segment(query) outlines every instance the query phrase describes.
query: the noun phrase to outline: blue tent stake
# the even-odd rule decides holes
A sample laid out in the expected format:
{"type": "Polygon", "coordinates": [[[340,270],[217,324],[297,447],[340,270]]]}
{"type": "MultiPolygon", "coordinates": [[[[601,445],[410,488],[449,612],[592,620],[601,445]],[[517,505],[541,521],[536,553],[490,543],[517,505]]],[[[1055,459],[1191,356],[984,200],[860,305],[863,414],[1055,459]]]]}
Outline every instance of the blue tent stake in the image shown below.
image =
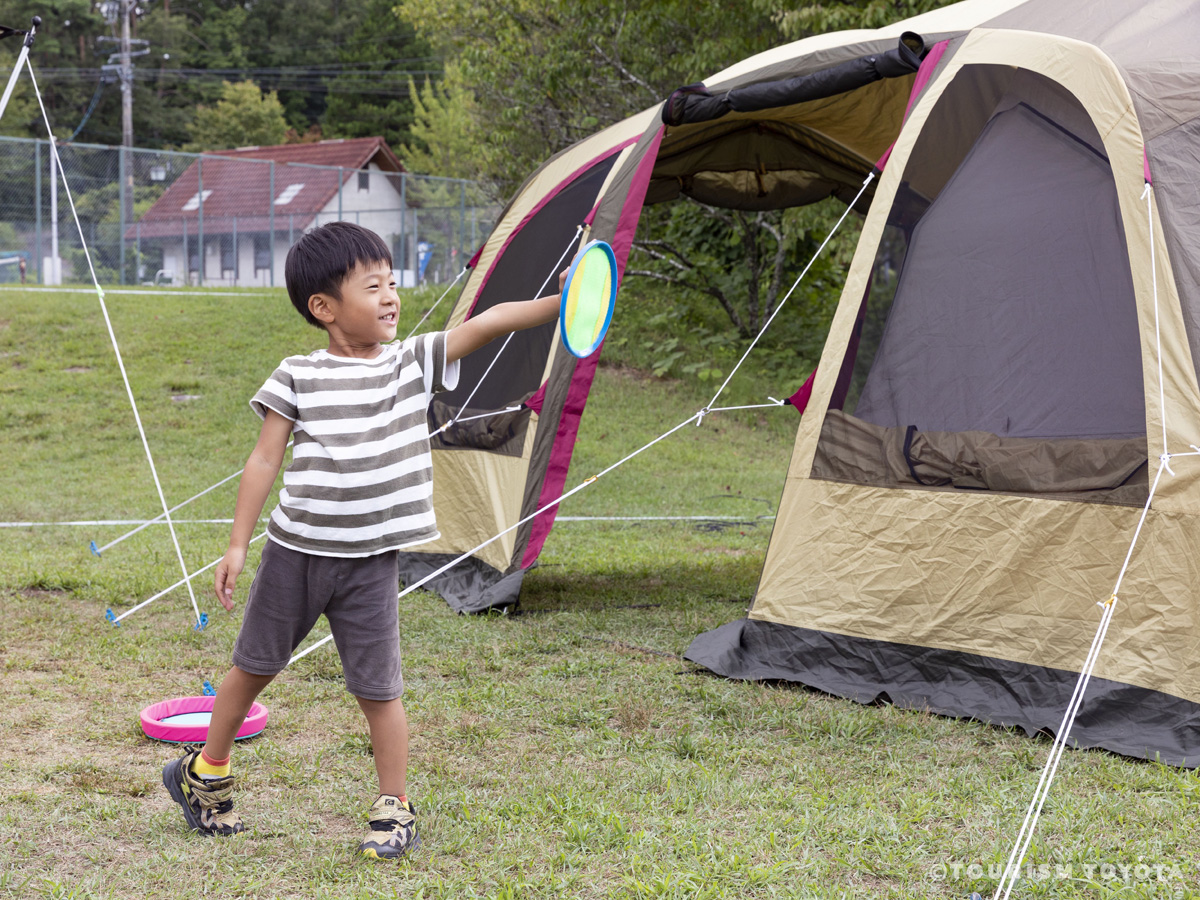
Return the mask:
{"type": "Polygon", "coordinates": [[[193,626],[193,630],[202,631],[206,628],[209,621],[207,614],[201,611],[199,619],[193,626]]]}
{"type": "Polygon", "coordinates": [[[122,623],[118,621],[112,609],[108,608],[105,616],[106,620],[113,624],[114,627],[120,627],[122,623]]]}
{"type": "Polygon", "coordinates": [[[94,540],[92,540],[89,545],[91,551],[95,556],[100,557],[101,553],[96,544],[94,540]]]}
{"type": "Polygon", "coordinates": [[[202,696],[215,696],[217,692],[213,687],[210,682],[206,680],[203,683],[203,687],[202,696]]]}

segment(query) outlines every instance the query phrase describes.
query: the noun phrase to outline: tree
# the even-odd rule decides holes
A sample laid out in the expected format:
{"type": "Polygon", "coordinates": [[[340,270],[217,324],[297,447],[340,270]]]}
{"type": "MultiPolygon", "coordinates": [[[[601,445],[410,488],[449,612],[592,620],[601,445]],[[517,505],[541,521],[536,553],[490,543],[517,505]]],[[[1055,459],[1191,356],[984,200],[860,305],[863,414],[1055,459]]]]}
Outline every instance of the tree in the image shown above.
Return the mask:
{"type": "Polygon", "coordinates": [[[400,0],[397,10],[449,58],[460,62],[464,81],[477,95],[476,119],[482,136],[475,170],[497,185],[500,196],[507,196],[543,159],[599,129],[661,100],[675,88],[778,41],[778,31],[763,0],[752,0],[747,4],[696,4],[679,0],[642,0],[615,4],[605,0],[515,0],[502,4],[479,4],[472,0],[400,0]]]}
{"type": "Polygon", "coordinates": [[[439,82],[428,78],[419,91],[410,83],[414,111],[410,140],[398,150],[409,172],[475,180],[480,176],[480,162],[485,159],[489,148],[481,128],[481,116],[474,93],[465,83],[460,65],[452,62],[446,65],[444,76],[439,82]]]}
{"type": "Polygon", "coordinates": [[[412,89],[413,75],[426,77],[441,65],[432,58],[429,43],[417,35],[413,26],[395,14],[393,0],[367,0],[358,16],[358,26],[336,55],[343,72],[327,82],[328,98],[321,122],[324,133],[331,137],[359,137],[382,136],[393,149],[410,142],[414,108],[412,89]]]}
{"type": "Polygon", "coordinates": [[[213,107],[198,107],[193,121],[187,128],[193,140],[183,149],[196,151],[226,149],[252,145],[273,145],[282,143],[288,128],[283,108],[275,91],[264,94],[251,80],[235,83],[224,82],[221,99],[213,107]]]}
{"type": "Polygon", "coordinates": [[[854,0],[848,2],[805,4],[794,9],[780,11],[774,17],[783,36],[791,40],[797,40],[811,35],[850,29],[874,29],[948,5],[958,0],[854,0]]]}

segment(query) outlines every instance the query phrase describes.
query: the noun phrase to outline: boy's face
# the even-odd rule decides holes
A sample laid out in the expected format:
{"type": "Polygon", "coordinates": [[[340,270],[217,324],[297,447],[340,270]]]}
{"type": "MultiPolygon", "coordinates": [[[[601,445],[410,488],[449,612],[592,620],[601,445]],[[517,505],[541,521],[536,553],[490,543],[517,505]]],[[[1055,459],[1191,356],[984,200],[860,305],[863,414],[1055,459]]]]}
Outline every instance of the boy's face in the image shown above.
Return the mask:
{"type": "MultiPolygon", "coordinates": [[[[393,340],[396,336],[399,301],[392,272],[387,263],[382,261],[374,263],[360,263],[347,274],[340,287],[341,301],[329,297],[322,305],[327,312],[323,315],[314,311],[323,321],[332,338],[336,336],[349,347],[366,348],[393,340]]],[[[315,295],[309,306],[318,298],[325,295],[315,295]]]]}

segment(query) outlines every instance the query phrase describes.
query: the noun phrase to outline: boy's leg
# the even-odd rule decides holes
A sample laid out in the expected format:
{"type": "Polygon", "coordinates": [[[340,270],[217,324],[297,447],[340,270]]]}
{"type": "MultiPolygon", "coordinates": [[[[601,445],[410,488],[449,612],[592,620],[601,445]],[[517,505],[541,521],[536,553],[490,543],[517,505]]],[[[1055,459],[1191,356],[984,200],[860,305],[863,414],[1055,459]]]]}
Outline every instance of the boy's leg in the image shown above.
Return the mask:
{"type": "Polygon", "coordinates": [[[379,785],[380,795],[373,805],[369,815],[371,829],[358,849],[361,854],[378,858],[398,858],[420,844],[413,807],[406,797],[406,775],[408,756],[408,730],[405,712],[400,698],[384,701],[356,698],[368,722],[379,785]]]}
{"type": "Polygon", "coordinates": [[[275,675],[256,675],[233,666],[218,687],[206,741],[202,750],[211,761],[224,760],[229,758],[234,741],[253,703],[262,690],[274,679],[275,675]]]}
{"type": "Polygon", "coordinates": [[[367,719],[379,784],[379,794],[406,798],[406,774],[408,758],[408,729],[406,715],[400,698],[386,701],[378,701],[355,697],[367,719]]]}
{"type": "Polygon", "coordinates": [[[239,815],[234,811],[231,797],[235,781],[230,771],[228,761],[234,739],[256,697],[275,676],[252,674],[234,666],[222,682],[215,700],[206,743],[203,751],[186,746],[182,756],[167,763],[163,770],[163,782],[174,800],[180,804],[187,824],[201,834],[228,836],[245,830],[239,815]]]}

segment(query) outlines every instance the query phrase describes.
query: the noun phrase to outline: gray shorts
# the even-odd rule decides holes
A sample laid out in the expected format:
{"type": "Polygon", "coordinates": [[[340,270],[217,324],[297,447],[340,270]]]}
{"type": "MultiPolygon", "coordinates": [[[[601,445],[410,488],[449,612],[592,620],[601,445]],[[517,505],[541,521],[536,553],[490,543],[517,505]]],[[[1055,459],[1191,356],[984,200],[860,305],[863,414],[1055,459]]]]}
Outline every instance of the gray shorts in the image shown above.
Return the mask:
{"type": "Polygon", "coordinates": [[[395,551],[359,558],[322,557],[290,549],[267,539],[253,583],[233,653],[233,663],[242,670],[255,675],[275,675],[286,667],[292,654],[323,612],[329,622],[343,667],[347,690],[357,697],[381,701],[395,699],[403,693],[398,624],[398,557],[395,551]]]}

